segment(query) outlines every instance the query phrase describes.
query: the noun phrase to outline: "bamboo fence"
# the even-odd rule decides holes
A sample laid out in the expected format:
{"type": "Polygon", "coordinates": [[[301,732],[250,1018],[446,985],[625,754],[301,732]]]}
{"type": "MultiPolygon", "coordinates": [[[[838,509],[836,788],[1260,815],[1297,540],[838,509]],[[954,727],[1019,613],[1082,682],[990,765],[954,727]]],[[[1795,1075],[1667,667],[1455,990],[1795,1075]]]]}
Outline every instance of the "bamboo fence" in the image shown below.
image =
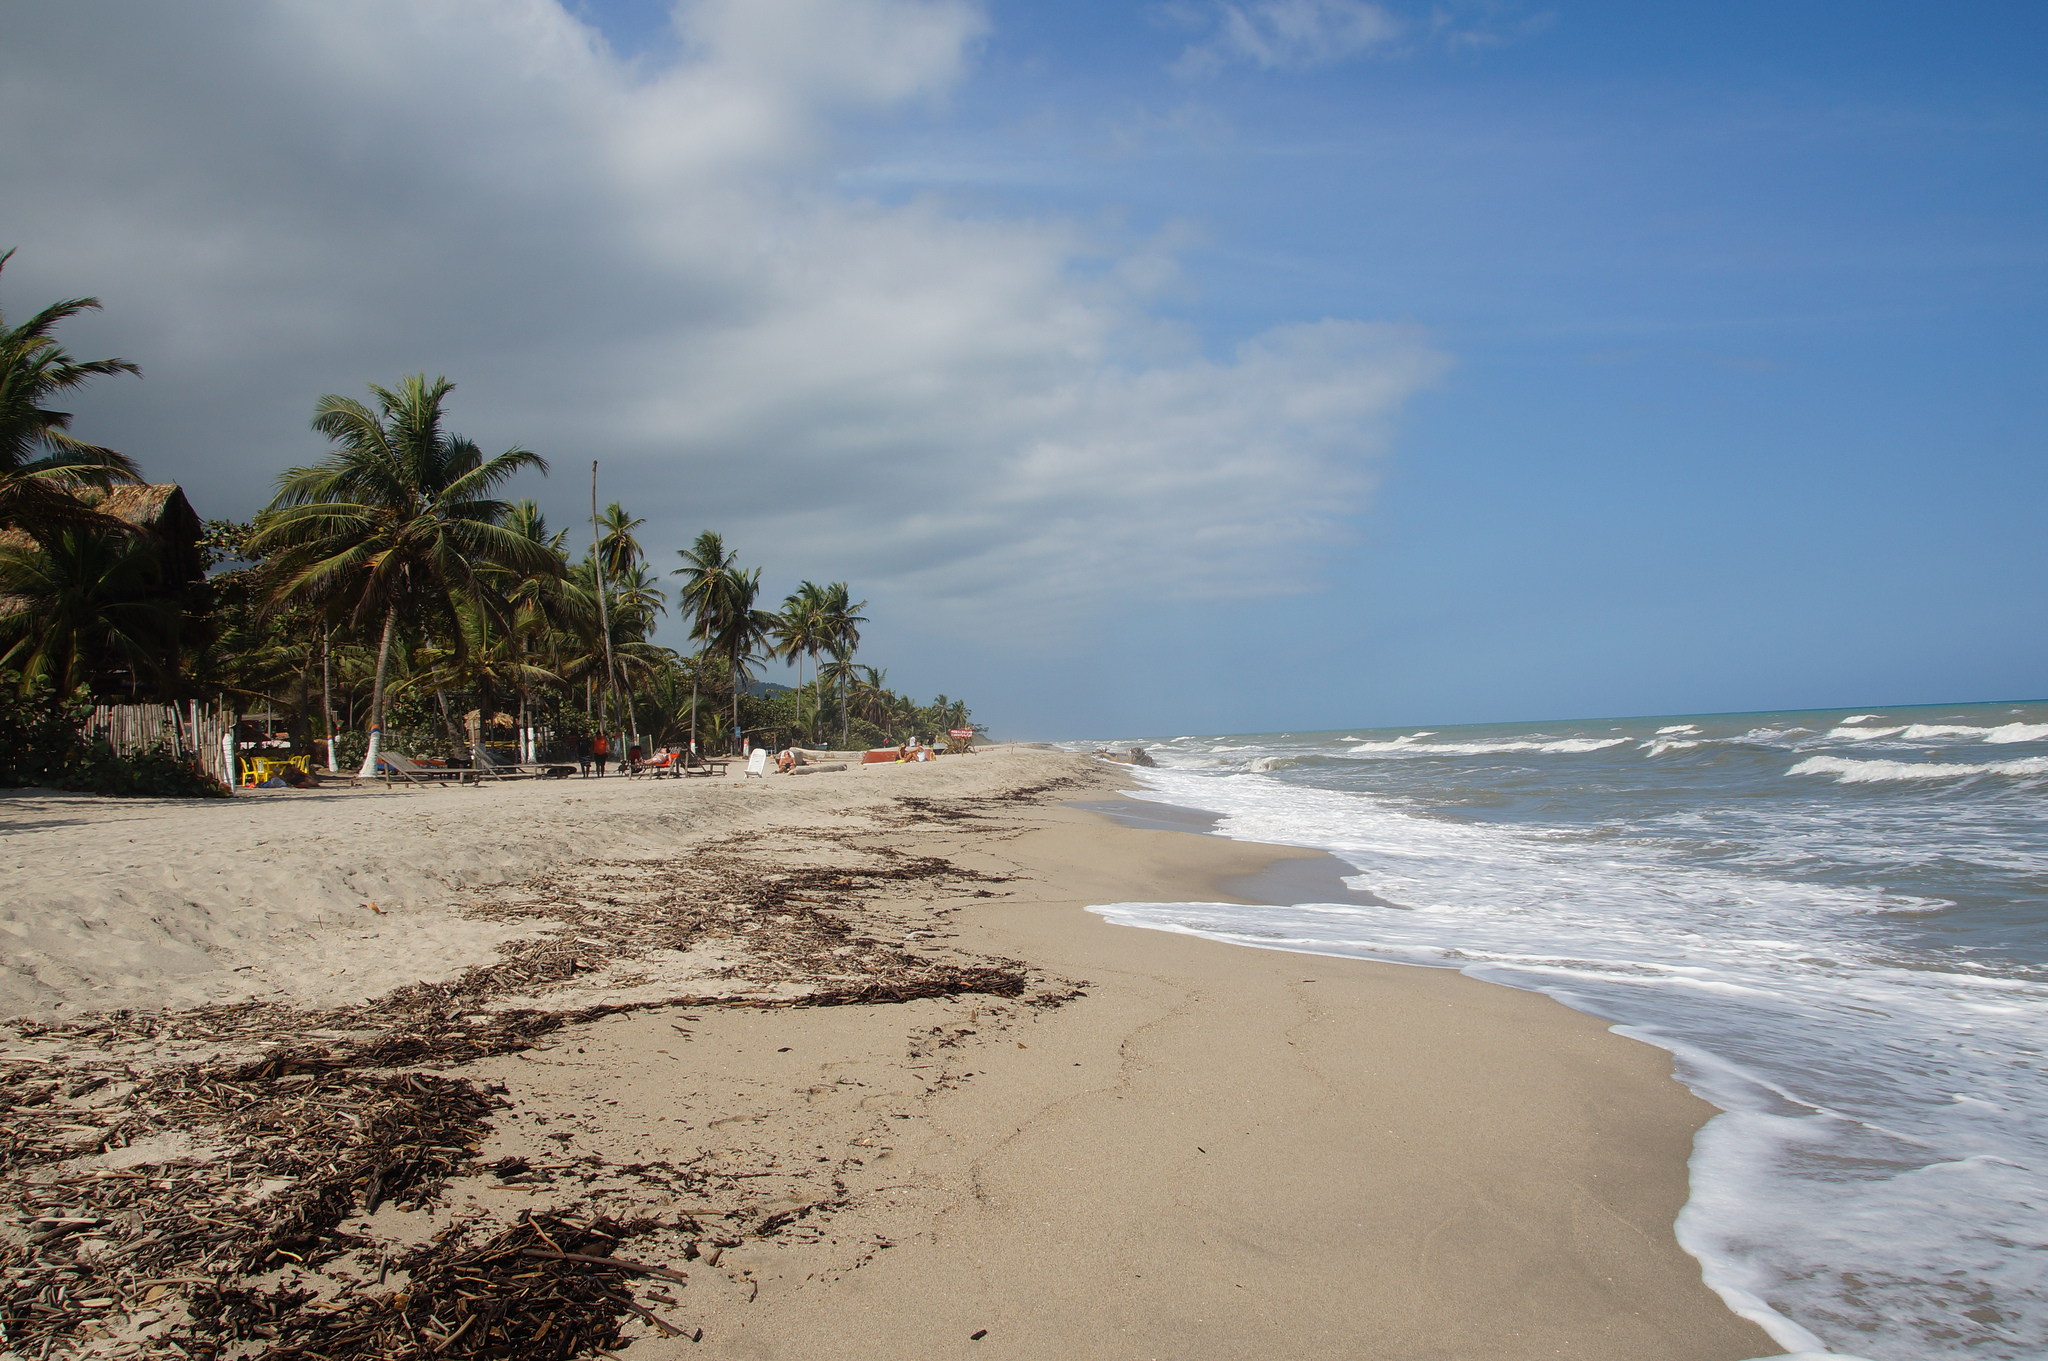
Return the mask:
{"type": "Polygon", "coordinates": [[[195,760],[202,770],[232,787],[235,782],[223,744],[233,725],[233,714],[221,706],[203,706],[194,701],[182,707],[162,704],[95,705],[83,731],[88,740],[104,740],[116,754],[125,755],[160,747],[195,760]]]}

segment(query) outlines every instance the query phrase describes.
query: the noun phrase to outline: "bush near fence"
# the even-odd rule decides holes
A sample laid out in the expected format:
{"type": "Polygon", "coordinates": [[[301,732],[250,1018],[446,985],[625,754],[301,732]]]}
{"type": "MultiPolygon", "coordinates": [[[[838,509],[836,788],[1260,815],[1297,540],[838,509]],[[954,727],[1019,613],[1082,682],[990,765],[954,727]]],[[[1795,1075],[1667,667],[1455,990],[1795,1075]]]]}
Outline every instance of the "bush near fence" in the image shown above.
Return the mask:
{"type": "MultiPolygon", "coordinates": [[[[0,671],[0,787],[41,787],[114,796],[223,797],[232,792],[218,779],[205,771],[180,737],[174,719],[168,737],[158,732],[156,744],[120,752],[107,734],[94,732],[92,706],[82,700],[53,694],[44,682],[24,688],[18,674],[0,671]]],[[[117,740],[135,740],[134,730],[123,733],[117,740]]]]}

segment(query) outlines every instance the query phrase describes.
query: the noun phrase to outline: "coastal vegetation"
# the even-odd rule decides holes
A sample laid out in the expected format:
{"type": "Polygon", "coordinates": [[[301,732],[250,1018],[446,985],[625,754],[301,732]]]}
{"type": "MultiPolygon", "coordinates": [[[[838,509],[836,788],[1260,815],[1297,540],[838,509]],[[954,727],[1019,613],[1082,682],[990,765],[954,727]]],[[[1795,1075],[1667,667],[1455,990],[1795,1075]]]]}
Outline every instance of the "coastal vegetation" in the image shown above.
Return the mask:
{"type": "Polygon", "coordinates": [[[859,660],[864,605],[845,582],[804,582],[774,610],[763,607],[760,566],[746,566],[716,531],[702,531],[665,574],[637,538],[645,522],[614,501],[593,510],[586,535],[550,526],[535,500],[506,497],[512,478],[550,470],[541,454],[517,446],[491,456],[447,426],[451,381],[418,374],[368,388],[369,401],[331,393],[316,400],[312,425],[331,445],[323,459],[283,470],[268,504],[249,521],[201,520],[176,486],[149,483],[133,457],[80,440],[55,403],[95,378],[140,374],[133,362],[74,359],[53,335],[58,323],[100,304],[84,297],[57,302],[12,328],[0,317],[0,782],[65,784],[114,792],[182,792],[157,761],[116,757],[76,735],[91,703],[216,704],[235,716],[266,715],[261,731],[336,768],[370,773],[383,749],[442,759],[564,756],[598,734],[639,747],[731,751],[741,744],[875,746],[973,727],[967,705],[942,695],[921,705],[887,687],[886,672],[859,660]],[[796,687],[763,683],[759,668],[777,660],[797,667],[796,687]],[[684,647],[655,640],[665,618],[678,627],[684,647]]]}

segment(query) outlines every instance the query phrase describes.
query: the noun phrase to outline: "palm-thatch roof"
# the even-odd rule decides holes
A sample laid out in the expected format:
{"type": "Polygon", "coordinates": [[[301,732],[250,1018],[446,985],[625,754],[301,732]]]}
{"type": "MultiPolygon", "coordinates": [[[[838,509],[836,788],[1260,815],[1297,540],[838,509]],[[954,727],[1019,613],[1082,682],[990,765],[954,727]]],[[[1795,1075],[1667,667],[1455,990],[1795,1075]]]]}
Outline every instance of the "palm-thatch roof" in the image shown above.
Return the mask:
{"type": "MultiPolygon", "coordinates": [[[[78,492],[79,499],[98,510],[150,531],[160,543],[167,583],[175,589],[197,581],[204,577],[204,565],[199,545],[204,526],[178,484],[129,484],[102,491],[87,488],[78,492]]],[[[35,540],[21,529],[0,530],[0,544],[31,548],[35,540]]]]}

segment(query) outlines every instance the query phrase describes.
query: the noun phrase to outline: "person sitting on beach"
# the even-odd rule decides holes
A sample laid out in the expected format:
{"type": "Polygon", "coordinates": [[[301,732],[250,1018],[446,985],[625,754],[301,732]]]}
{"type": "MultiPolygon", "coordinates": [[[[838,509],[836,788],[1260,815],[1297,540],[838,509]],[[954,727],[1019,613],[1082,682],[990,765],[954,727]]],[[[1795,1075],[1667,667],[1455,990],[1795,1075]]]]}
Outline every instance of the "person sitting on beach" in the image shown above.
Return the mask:
{"type": "Polygon", "coordinates": [[[787,774],[791,773],[799,762],[793,749],[785,749],[775,757],[776,767],[780,773],[787,774]]]}
{"type": "Polygon", "coordinates": [[[637,771],[642,759],[642,748],[636,744],[629,747],[624,768],[630,773],[637,771]]]}

